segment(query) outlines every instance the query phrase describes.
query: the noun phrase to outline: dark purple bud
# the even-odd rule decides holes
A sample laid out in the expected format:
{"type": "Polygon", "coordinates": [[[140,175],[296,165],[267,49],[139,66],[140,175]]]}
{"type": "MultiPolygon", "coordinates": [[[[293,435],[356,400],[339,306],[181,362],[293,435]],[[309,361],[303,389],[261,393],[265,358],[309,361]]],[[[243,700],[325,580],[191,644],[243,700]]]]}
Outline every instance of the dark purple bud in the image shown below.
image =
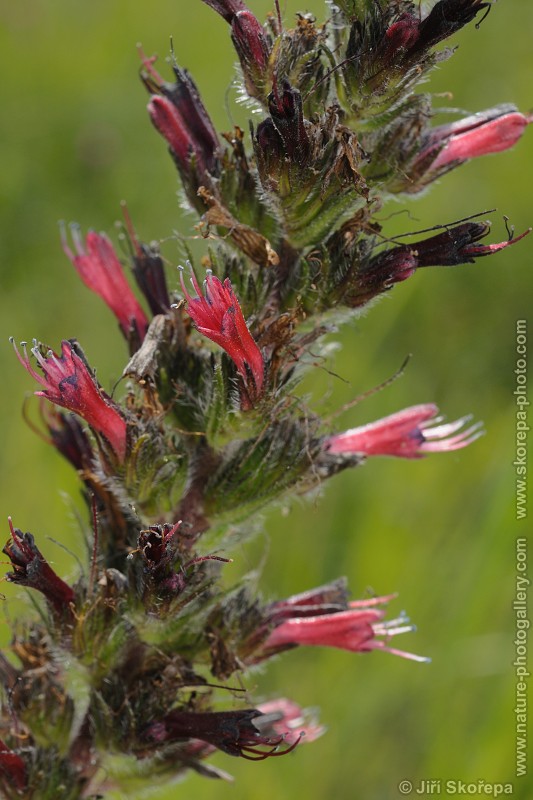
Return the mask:
{"type": "Polygon", "coordinates": [[[150,580],[157,588],[160,593],[163,589],[165,594],[175,594],[183,587],[179,585],[178,577],[173,568],[177,557],[176,548],[172,543],[174,535],[181,525],[181,521],[174,525],[168,524],[151,526],[147,529],[140,532],[138,539],[138,551],[144,560],[146,572],[150,580]]]}
{"type": "Polygon", "coordinates": [[[271,756],[280,756],[291,752],[299,742],[299,737],[280,751],[279,747],[285,742],[285,734],[276,733],[272,728],[269,716],[256,709],[248,709],[240,711],[212,712],[202,713],[172,711],[160,720],[152,723],[146,730],[146,737],[158,743],[171,742],[190,739],[198,739],[211,745],[232,756],[238,756],[251,760],[263,760],[271,756]],[[268,724],[265,730],[261,724],[262,717],[268,724]]]}
{"type": "Polygon", "coordinates": [[[164,314],[170,309],[170,301],[163,263],[156,245],[149,246],[139,241],[127,207],[123,203],[123,211],[133,262],[132,270],[138,285],[146,299],[153,315],[164,314]]]}
{"type": "Polygon", "coordinates": [[[282,85],[281,93],[276,84],[268,97],[269,109],[274,125],[282,140],[287,157],[301,165],[305,164],[309,151],[309,143],[304,120],[301,93],[290,86],[289,82],[285,80],[282,85]]]}
{"type": "Polygon", "coordinates": [[[231,23],[233,18],[238,12],[246,9],[246,6],[242,0],[202,0],[204,2],[218,13],[229,23],[231,23]]]}
{"type": "Polygon", "coordinates": [[[149,305],[151,312],[155,315],[168,312],[171,304],[162,260],[159,254],[145,244],[140,244],[138,250],[133,259],[133,272],[138,285],[149,305]]]}
{"type": "Polygon", "coordinates": [[[274,124],[273,120],[269,116],[260,123],[254,137],[254,148],[258,164],[259,172],[261,179],[264,183],[272,180],[276,182],[279,178],[281,169],[285,160],[285,150],[283,141],[274,124]]]}
{"type": "Polygon", "coordinates": [[[409,50],[415,43],[419,36],[419,27],[420,23],[419,18],[408,13],[400,15],[399,19],[389,26],[385,32],[385,38],[383,44],[385,61],[392,60],[396,54],[402,54],[409,50]]]}
{"type": "Polygon", "coordinates": [[[191,159],[194,158],[196,171],[201,182],[207,179],[206,173],[213,173],[217,171],[217,154],[219,147],[218,137],[195,84],[188,72],[174,65],[173,69],[177,80],[173,83],[165,81],[153,66],[154,58],[148,58],[141,52],[143,67],[141,78],[152,97],[148,105],[149,114],[155,127],[167,141],[180,172],[186,176],[191,176],[191,159]]]}
{"type": "Polygon", "coordinates": [[[73,413],[65,413],[42,401],[40,411],[42,419],[49,433],[51,442],[63,456],[78,471],[89,469],[93,463],[94,455],[90,440],[78,419],[73,413]]]}
{"type": "Polygon", "coordinates": [[[451,36],[475,18],[480,11],[485,10],[487,14],[492,4],[481,0],[439,0],[424,19],[409,12],[401,14],[398,19],[387,28],[382,45],[383,58],[385,62],[410,57],[420,57],[429,49],[443,40],[451,36]]]}
{"type": "Polygon", "coordinates": [[[411,49],[411,53],[418,53],[431,47],[443,40],[451,36],[475,18],[479,12],[483,10],[487,13],[492,4],[483,0],[440,0],[433,7],[429,13],[419,24],[418,37],[411,49]]]}
{"type": "Polygon", "coordinates": [[[302,617],[330,613],[348,608],[348,593],[345,577],[333,582],[270,604],[266,609],[266,613],[270,622],[274,621],[277,625],[286,618],[302,617]]]}
{"type": "Polygon", "coordinates": [[[37,590],[43,594],[57,614],[64,614],[74,600],[74,593],[71,587],[61,580],[49,565],[36,546],[32,533],[25,533],[13,527],[12,520],[8,518],[11,534],[11,538],[3,548],[3,553],[9,557],[14,571],[5,575],[8,581],[37,590]]]}
{"type": "Polygon", "coordinates": [[[219,147],[219,143],[216,131],[201,99],[198,89],[187,70],[181,68],[175,64],[173,68],[177,81],[173,84],[164,83],[161,88],[162,94],[169,98],[179,111],[182,118],[185,122],[194,144],[195,153],[200,153],[209,171],[214,171],[216,159],[215,155],[219,147]]]}
{"type": "Polygon", "coordinates": [[[27,771],[25,763],[21,757],[7,747],[4,742],[0,739],[0,778],[6,778],[8,782],[18,790],[23,791],[27,786],[27,771]]]}
{"type": "Polygon", "coordinates": [[[529,231],[514,239],[490,245],[475,245],[477,241],[486,236],[490,229],[490,223],[479,223],[467,222],[451,228],[441,233],[411,245],[402,245],[388,250],[371,259],[362,272],[363,283],[366,277],[388,286],[404,280],[413,274],[418,268],[430,266],[453,266],[465,263],[473,263],[475,258],[495,253],[522,239],[529,231]]]}

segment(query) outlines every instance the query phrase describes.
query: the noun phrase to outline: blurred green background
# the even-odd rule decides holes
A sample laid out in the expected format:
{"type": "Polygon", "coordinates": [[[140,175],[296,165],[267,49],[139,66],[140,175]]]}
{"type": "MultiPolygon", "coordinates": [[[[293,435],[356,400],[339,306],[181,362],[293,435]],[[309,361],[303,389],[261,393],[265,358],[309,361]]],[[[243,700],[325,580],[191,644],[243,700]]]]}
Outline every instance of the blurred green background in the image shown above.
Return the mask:
{"type": "MultiPolygon", "coordinates": [[[[213,761],[236,777],[233,785],[190,776],[183,785],[154,794],[159,800],[186,795],[199,800],[317,798],[380,800],[399,797],[398,782],[433,779],[514,783],[514,797],[532,797],[529,778],[515,779],[514,647],[515,538],[526,533],[527,522],[514,521],[514,385],[516,319],[529,316],[533,288],[532,237],[502,254],[455,270],[428,270],[399,286],[365,317],[338,336],[343,346],[333,365],[343,382],[317,368],[312,387],[329,412],[392,375],[409,352],[414,355],[403,378],[341,417],[339,426],[348,428],[418,402],[437,402],[449,420],[470,412],[485,422],[487,435],[469,449],[413,462],[374,459],[358,472],[343,473],[321,495],[265,514],[266,536],[234,553],[236,574],[265,560],[262,587],[267,598],[283,597],[346,574],[357,598],[370,587],[377,593],[400,592],[390,614],[406,609],[419,631],[396,642],[398,646],[433,657],[431,665],[419,665],[384,654],[355,655],[318,649],[290,653],[247,681],[256,698],[289,696],[304,706],[317,707],[328,732],[317,742],[299,747],[293,756],[255,764],[217,754],[213,761]]],[[[56,347],[61,338],[77,336],[105,386],[113,385],[127,357],[111,314],[82,285],[60,250],[56,221],[63,218],[112,233],[124,198],[143,239],[162,239],[175,229],[193,237],[194,218],[182,216],[176,195],[177,175],[145,112],[146,95],[137,77],[136,41],[165,59],[171,34],[179,63],[191,70],[218,129],[229,130],[232,120],[246,121],[231,85],[234,59],[226,23],[199,0],[159,0],[151,5],[123,0],[21,0],[1,5],[0,57],[2,63],[1,278],[0,506],[3,520],[11,513],[17,526],[34,533],[48,558],[67,576],[76,576],[76,562],[46,537],[79,551],[77,478],[72,470],[25,426],[19,408],[33,383],[16,362],[6,338],[39,338],[56,347]]],[[[454,94],[439,101],[469,113],[506,101],[531,109],[533,4],[510,0],[497,5],[478,31],[472,24],[455,38],[458,54],[431,77],[429,90],[454,94]]],[[[492,242],[507,238],[501,216],[508,214],[518,233],[532,224],[533,136],[532,130],[513,151],[468,164],[409,204],[411,219],[394,203],[381,212],[389,234],[428,227],[494,208],[492,242]]],[[[285,2],[287,25],[299,9],[324,15],[321,1],[285,2]]],[[[15,612],[13,588],[4,583],[5,610],[15,612]]],[[[274,5],[263,0],[249,0],[260,17],[274,5]]]]}

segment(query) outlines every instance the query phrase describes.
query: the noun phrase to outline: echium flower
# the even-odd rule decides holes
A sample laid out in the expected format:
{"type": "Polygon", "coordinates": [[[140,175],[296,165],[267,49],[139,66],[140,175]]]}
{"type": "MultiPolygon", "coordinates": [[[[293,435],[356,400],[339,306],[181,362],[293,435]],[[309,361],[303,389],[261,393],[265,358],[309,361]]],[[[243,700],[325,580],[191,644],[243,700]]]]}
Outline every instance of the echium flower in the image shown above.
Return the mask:
{"type": "Polygon", "coordinates": [[[429,180],[433,180],[440,175],[470,159],[504,151],[514,146],[522,136],[526,128],[533,120],[533,116],[520,113],[514,105],[509,104],[495,107],[460,120],[428,129],[422,141],[420,151],[411,166],[407,171],[409,178],[414,181],[411,187],[406,187],[408,192],[418,191],[429,180]]]}
{"type": "Polygon", "coordinates": [[[367,652],[378,649],[415,661],[428,662],[427,658],[409,653],[389,646],[389,640],[393,636],[415,630],[404,613],[392,620],[384,621],[385,611],[377,606],[386,604],[393,596],[378,597],[348,603],[348,608],[331,610],[319,602],[315,605],[300,604],[297,596],[281,603],[273,603],[268,610],[269,623],[274,627],[262,645],[263,650],[259,652],[259,658],[266,657],[295,646],[327,646],[355,652],[367,652]]]}
{"type": "Polygon", "coordinates": [[[124,460],[126,453],[126,422],[117,406],[100,388],[93,374],[74,340],[63,341],[61,357],[49,349],[45,356],[35,340],[31,350],[42,370],[42,374],[36,371],[31,364],[26,348],[26,343],[22,343],[23,357],[11,338],[18,359],[28,372],[43,388],[35,394],[79,415],[97,432],[105,437],[120,461],[124,460]]]}
{"type": "Polygon", "coordinates": [[[407,458],[419,458],[428,453],[452,451],[466,447],[482,435],[479,423],[460,431],[471,418],[467,416],[450,423],[440,424],[442,418],[438,417],[438,407],[433,404],[423,404],[410,407],[379,420],[326,438],[322,443],[326,452],[338,454],[386,455],[407,458]]]}
{"type": "Polygon", "coordinates": [[[294,733],[290,731],[291,743],[285,745],[285,733],[279,733],[272,726],[280,723],[269,715],[264,715],[259,709],[246,709],[238,711],[204,712],[171,711],[163,718],[150,724],[145,733],[146,739],[161,743],[177,741],[189,738],[201,740],[233,756],[239,756],[249,760],[263,760],[269,757],[286,755],[295,748],[301,737],[294,738],[294,733]]]}
{"type": "Polygon", "coordinates": [[[354,264],[353,277],[347,274],[345,294],[342,301],[352,307],[363,305],[373,298],[389,289],[395,284],[408,279],[420,268],[436,266],[456,266],[461,264],[472,263],[478,258],[495,254],[516,243],[531,232],[530,228],[520,235],[502,242],[483,245],[477,242],[487,235],[491,227],[490,222],[465,222],[447,228],[443,231],[423,240],[386,249],[358,264],[354,264]]]}
{"type": "Polygon", "coordinates": [[[198,331],[222,347],[235,364],[243,380],[246,394],[243,405],[255,405],[262,396],[264,388],[264,362],[263,357],[247,326],[237,298],[227,277],[223,283],[208,270],[204,284],[204,293],[193,271],[191,275],[191,281],[197,294],[195,298],[191,297],[185,285],[182,267],[180,273],[181,286],[187,301],[187,311],[195,323],[198,331]]]}
{"type": "Polygon", "coordinates": [[[123,269],[110,241],[105,235],[91,231],[87,234],[84,246],[78,225],[71,225],[71,231],[76,253],[69,248],[64,230],[62,232],[63,250],[73,264],[86,286],[101,297],[117,318],[125,336],[128,340],[133,332],[139,341],[143,341],[148,325],[147,318],[126,280],[123,269]]]}
{"type": "Polygon", "coordinates": [[[211,177],[219,172],[218,154],[219,143],[216,131],[201,98],[198,90],[192,78],[187,71],[174,64],[173,69],[176,80],[172,83],[164,80],[154,67],[154,58],[147,58],[141,53],[143,64],[141,78],[151,97],[148,107],[150,118],[154,126],[167,142],[172,156],[178,169],[191,203],[201,209],[201,205],[196,198],[196,192],[201,185],[211,186],[211,177]]]}
{"type": "Polygon", "coordinates": [[[282,735],[286,744],[292,744],[300,740],[310,742],[320,737],[324,732],[324,727],[319,724],[304,710],[295,702],[286,698],[278,698],[258,705],[257,709],[264,715],[261,719],[264,723],[269,724],[275,734],[282,735]]]}

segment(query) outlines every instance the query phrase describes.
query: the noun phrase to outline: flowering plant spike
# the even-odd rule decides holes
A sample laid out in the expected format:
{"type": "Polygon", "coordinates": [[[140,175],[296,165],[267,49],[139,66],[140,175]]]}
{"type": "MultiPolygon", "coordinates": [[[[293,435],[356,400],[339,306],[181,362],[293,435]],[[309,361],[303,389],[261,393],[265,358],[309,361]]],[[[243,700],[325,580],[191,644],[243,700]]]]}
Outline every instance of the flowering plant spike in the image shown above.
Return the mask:
{"type": "Polygon", "coordinates": [[[126,397],[103,390],[76,339],[62,341],[60,355],[39,343],[14,345],[17,357],[35,383],[45,436],[77,471],[90,514],[88,557],[77,577],[66,582],[38,549],[39,533],[24,533],[10,522],[3,551],[11,565],[5,579],[37,594],[38,615],[14,622],[10,650],[1,656],[0,792],[10,800],[101,797],[136,780],[139,791],[192,770],[209,777],[228,778],[208,760],[215,751],[255,761],[283,756],[324,732],[314,717],[284,696],[299,687],[282,686],[279,698],[240,699],[235,687],[253,688],[247,672],[277,655],[301,646],[340,648],[348,660],[377,649],[417,661],[429,660],[390,644],[413,629],[404,613],[385,611],[395,595],[351,599],[346,578],[282,599],[266,600],[256,595],[249,580],[230,582],[234,543],[258,528],[250,522],[259,509],[286,496],[307,493],[342,470],[362,465],[370,455],[415,458],[467,448],[483,431],[467,417],[446,423],[431,398],[412,398],[418,404],[347,431],[335,431],[304,398],[299,382],[321,350],[325,334],[423,267],[460,265],[498,252],[523,237],[483,245],[491,223],[471,218],[420,233],[417,241],[388,243],[376,215],[390,197],[415,195],[466,160],[514,147],[532,119],[508,104],[443,124],[433,124],[432,96],[417,87],[431,69],[453,53],[440,45],[465,25],[483,20],[492,4],[478,0],[437,0],[424,12],[410,0],[344,0],[328,3],[326,23],[300,13],[293,28],[278,10],[263,24],[243,0],[202,0],[220,16],[220,36],[229,35],[237,52],[242,94],[256,112],[248,134],[237,128],[222,135],[216,130],[190,73],[175,62],[156,70],[155,59],[141,52],[141,79],[149,94],[148,117],[168,146],[188,204],[206,241],[200,259],[182,265],[140,239],[126,215],[124,259],[105,234],[89,232],[84,240],[72,225],[72,246],[63,230],[63,249],[84,282],[113,311],[127,344],[126,397]]]}

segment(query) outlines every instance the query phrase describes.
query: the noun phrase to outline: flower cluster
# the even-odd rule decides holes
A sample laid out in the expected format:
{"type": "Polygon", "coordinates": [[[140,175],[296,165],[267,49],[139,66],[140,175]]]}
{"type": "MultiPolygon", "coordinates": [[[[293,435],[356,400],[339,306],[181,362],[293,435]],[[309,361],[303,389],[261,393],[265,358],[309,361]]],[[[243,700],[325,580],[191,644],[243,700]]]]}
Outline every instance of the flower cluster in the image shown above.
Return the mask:
{"type": "Polygon", "coordinates": [[[39,344],[15,346],[16,357],[38,386],[42,436],[77,470],[90,514],[86,558],[75,580],[61,578],[37,548],[35,537],[9,524],[9,540],[2,550],[11,564],[6,580],[40,594],[39,615],[14,628],[9,657],[0,654],[3,703],[0,713],[0,791],[8,798],[95,797],[108,790],[128,791],[132,781],[150,789],[154,777],[171,782],[190,769],[208,777],[228,777],[208,760],[214,751],[255,761],[285,755],[324,732],[314,716],[286,697],[256,702],[239,699],[239,692],[252,693],[247,671],[295,647],[331,647],[361,655],[380,650],[420,663],[429,659],[395,647],[395,637],[414,630],[404,612],[385,620],[385,608],[395,595],[350,600],[345,578],[282,600],[265,601],[252,590],[249,578],[231,584],[231,549],[259,527],[252,517],[264,506],[291,495],[307,493],[342,470],[361,466],[369,457],[381,455],[411,459],[463,450],[483,433],[468,415],[446,423],[433,402],[412,406],[364,425],[336,433],[305,396],[300,380],[325,353],[324,335],[423,267],[460,265],[504,250],[529,233],[491,244],[481,243],[491,226],[475,216],[419,233],[420,240],[386,238],[376,215],[391,195],[409,197],[469,159],[502,151],[516,144],[533,118],[506,104],[444,125],[432,125],[431,98],[414,90],[430,69],[452,53],[436,49],[440,43],[487,12],[492,4],[478,0],[438,0],[424,13],[409,0],[335,0],[323,25],[301,13],[293,29],[283,22],[279,2],[264,26],[242,0],[202,0],[227,23],[239,63],[242,93],[256,113],[249,135],[237,127],[219,137],[189,72],[172,60],[173,80],[166,80],[141,50],[141,79],[149,94],[148,117],[166,142],[182,183],[184,202],[199,216],[195,231],[207,244],[200,260],[184,268],[158,244],[141,242],[126,210],[121,260],[107,235],[71,228],[72,249],[62,231],[63,249],[83,281],[114,313],[128,348],[125,398],[104,391],[75,338],[62,341],[60,354],[39,344]],[[143,298],[139,301],[126,276],[129,265],[143,298]]]}

